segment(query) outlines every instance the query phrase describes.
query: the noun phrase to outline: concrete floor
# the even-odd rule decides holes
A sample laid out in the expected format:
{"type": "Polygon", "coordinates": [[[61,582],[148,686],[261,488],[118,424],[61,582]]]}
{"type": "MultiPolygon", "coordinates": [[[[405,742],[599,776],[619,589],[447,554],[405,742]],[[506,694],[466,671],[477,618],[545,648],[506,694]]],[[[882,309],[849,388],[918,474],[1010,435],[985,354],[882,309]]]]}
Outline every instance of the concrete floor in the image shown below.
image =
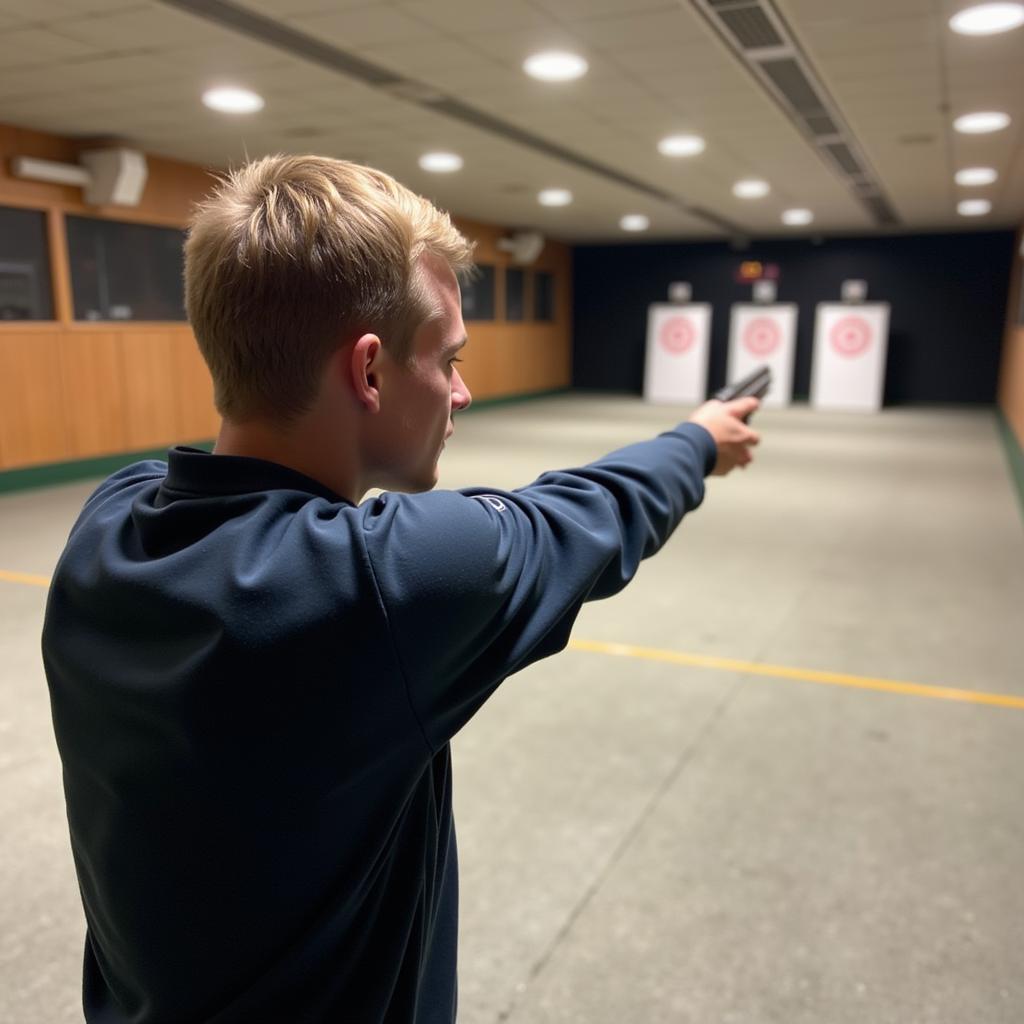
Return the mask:
{"type": "MultiPolygon", "coordinates": [[[[889,1024],[1017,1024],[1024,1019],[1024,816],[1020,814],[1024,710],[801,680],[572,649],[509,680],[456,741],[456,797],[462,869],[461,1024],[660,1024],[889,1024]]],[[[620,597],[584,608],[574,638],[1024,697],[1024,529],[991,412],[891,410],[875,417],[818,414],[796,408],[757,416],[765,441],[754,468],[710,483],[707,501],[620,597]]],[[[60,780],[37,648],[45,589],[0,579],[0,817],[4,823],[0,891],[0,1021],[27,1024],[81,1021],[78,992],[83,922],[67,844],[60,780]]],[[[671,424],[674,411],[630,400],[572,396],[477,411],[461,418],[443,464],[443,485],[518,486],[546,468],[577,464],[671,424]]],[[[47,575],[91,483],[0,498],[0,570],[47,575]]]]}

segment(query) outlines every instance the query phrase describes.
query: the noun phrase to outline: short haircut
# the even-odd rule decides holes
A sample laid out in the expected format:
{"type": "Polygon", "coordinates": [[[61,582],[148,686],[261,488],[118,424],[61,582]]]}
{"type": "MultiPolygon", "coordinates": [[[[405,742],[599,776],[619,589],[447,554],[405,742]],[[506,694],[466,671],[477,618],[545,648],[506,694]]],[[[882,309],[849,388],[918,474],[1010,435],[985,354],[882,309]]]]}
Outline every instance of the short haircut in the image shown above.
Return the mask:
{"type": "Polygon", "coordinates": [[[472,267],[472,246],[440,210],[381,171],[338,159],[277,155],[252,162],[222,178],[212,194],[196,209],[185,246],[185,289],[187,314],[214,381],[215,403],[222,416],[237,423],[255,418],[291,421],[311,407],[326,360],[344,342],[365,332],[376,333],[395,358],[407,359],[415,330],[429,315],[420,291],[417,260],[426,255],[440,258],[458,275],[472,267]]]}

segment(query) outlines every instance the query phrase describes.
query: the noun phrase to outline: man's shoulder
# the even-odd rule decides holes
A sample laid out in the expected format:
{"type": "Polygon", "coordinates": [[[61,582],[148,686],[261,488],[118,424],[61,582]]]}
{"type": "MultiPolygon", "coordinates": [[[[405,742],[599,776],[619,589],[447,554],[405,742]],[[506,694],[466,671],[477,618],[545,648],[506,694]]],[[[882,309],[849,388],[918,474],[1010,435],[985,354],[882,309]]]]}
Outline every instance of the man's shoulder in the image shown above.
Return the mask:
{"type": "Polygon", "coordinates": [[[167,462],[158,460],[143,460],[120,468],[110,475],[99,484],[87,500],[86,505],[98,496],[119,492],[140,484],[163,481],[167,473],[167,462]]]}
{"type": "Polygon", "coordinates": [[[86,500],[76,523],[76,527],[99,507],[107,505],[112,501],[130,501],[132,496],[142,487],[159,485],[167,474],[167,463],[156,460],[144,460],[120,468],[98,484],[86,500]]]}

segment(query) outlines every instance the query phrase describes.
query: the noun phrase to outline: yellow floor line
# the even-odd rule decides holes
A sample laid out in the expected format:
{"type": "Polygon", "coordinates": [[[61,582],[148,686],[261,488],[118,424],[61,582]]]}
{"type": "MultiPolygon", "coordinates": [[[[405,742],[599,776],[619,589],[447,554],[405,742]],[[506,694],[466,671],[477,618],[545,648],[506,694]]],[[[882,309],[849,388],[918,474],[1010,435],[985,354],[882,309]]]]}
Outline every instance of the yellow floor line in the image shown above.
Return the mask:
{"type": "Polygon", "coordinates": [[[781,666],[623,644],[571,639],[568,646],[574,650],[756,675],[903,694],[928,698],[1024,709],[1024,697],[1011,695],[981,692],[938,686],[781,666]]]}
{"type": "MultiPolygon", "coordinates": [[[[574,638],[569,641],[569,648],[574,650],[756,675],[918,696],[928,698],[1024,709],[1024,697],[973,691],[938,686],[765,664],[726,658],[615,643],[592,641],[574,638]]],[[[47,576],[0,570],[0,581],[48,587],[51,581],[47,576]]]]}
{"type": "Polygon", "coordinates": [[[11,571],[0,570],[0,580],[8,582],[19,583],[44,587],[49,587],[50,583],[50,578],[45,576],[11,571]]]}

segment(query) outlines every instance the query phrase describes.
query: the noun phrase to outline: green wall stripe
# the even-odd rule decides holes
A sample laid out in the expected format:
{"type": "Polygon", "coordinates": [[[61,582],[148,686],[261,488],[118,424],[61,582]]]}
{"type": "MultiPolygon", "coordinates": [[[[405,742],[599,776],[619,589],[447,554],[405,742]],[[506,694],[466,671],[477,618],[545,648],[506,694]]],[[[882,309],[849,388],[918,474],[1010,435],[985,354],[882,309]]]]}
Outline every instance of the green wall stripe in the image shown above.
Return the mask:
{"type": "MultiPolygon", "coordinates": [[[[0,472],[0,494],[34,488],[51,486],[85,479],[105,477],[128,465],[148,459],[166,460],[169,445],[160,448],[129,452],[93,458],[34,466],[0,472]]],[[[211,450],[213,446],[212,439],[193,442],[183,442],[195,447],[211,450]]]]}
{"type": "MultiPolygon", "coordinates": [[[[165,460],[169,445],[160,448],[129,452],[99,457],[0,471],[0,494],[35,488],[52,486],[92,478],[102,478],[136,462],[150,459],[165,460]]],[[[471,412],[475,409],[522,402],[566,392],[568,388],[559,388],[499,398],[481,400],[472,404],[467,412],[471,412]]],[[[211,439],[192,442],[181,442],[211,451],[214,443],[211,439]]]]}
{"type": "Polygon", "coordinates": [[[1009,421],[1001,409],[997,409],[997,420],[1009,463],[1011,477],[1015,485],[1021,509],[1022,517],[1024,517],[1024,449],[1009,421]]]}

